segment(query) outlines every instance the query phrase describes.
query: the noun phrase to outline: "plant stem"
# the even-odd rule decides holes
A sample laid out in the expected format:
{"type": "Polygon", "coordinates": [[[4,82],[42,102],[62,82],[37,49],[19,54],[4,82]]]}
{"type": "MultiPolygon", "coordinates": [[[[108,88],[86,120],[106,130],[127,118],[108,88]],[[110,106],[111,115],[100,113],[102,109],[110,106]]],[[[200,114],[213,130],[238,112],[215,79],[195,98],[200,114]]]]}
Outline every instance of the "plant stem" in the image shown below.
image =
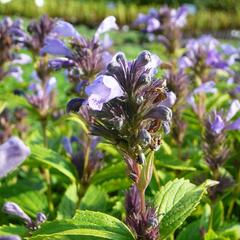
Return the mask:
{"type": "MultiPolygon", "coordinates": [[[[48,206],[50,214],[53,214],[54,212],[54,206],[52,198],[51,180],[50,172],[49,169],[45,168],[42,168],[43,175],[45,179],[47,186],[47,190],[48,206]]],[[[47,119],[43,119],[41,122],[42,129],[43,135],[43,139],[44,147],[47,147],[48,145],[46,129],[47,125],[47,119]]]]}
{"type": "Polygon", "coordinates": [[[142,190],[138,193],[140,194],[141,206],[141,213],[144,214],[146,209],[145,200],[145,190],[142,190]]]}

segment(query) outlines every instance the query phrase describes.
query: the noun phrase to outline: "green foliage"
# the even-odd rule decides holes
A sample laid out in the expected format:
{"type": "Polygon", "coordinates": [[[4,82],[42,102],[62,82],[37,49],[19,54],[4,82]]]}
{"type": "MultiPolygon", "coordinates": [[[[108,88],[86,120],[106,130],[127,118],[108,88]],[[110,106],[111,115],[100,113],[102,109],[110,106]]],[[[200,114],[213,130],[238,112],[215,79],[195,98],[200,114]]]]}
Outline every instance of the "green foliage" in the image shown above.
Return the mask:
{"type": "Polygon", "coordinates": [[[171,181],[161,188],[155,197],[155,204],[159,218],[161,239],[164,239],[176,230],[184,221],[196,208],[196,207],[200,202],[201,199],[206,192],[208,187],[217,183],[207,182],[198,187],[187,180],[181,179],[176,179],[173,181],[171,181]]]}
{"type": "Polygon", "coordinates": [[[33,236],[28,239],[35,240],[61,239],[65,237],[64,239],[72,239],[72,236],[76,236],[81,237],[87,236],[87,239],[97,239],[101,238],[105,239],[128,240],[134,239],[133,235],[124,223],[113,217],[109,215],[97,212],[87,211],[78,211],[72,220],[67,220],[55,221],[44,224],[40,230],[34,232],[33,236]]]}
{"type": "Polygon", "coordinates": [[[31,166],[44,166],[49,168],[53,168],[53,169],[58,171],[66,176],[73,182],[75,182],[75,173],[72,164],[61,156],[61,155],[54,151],[50,149],[48,149],[38,145],[33,145],[31,148],[31,155],[28,162],[31,166]]]}

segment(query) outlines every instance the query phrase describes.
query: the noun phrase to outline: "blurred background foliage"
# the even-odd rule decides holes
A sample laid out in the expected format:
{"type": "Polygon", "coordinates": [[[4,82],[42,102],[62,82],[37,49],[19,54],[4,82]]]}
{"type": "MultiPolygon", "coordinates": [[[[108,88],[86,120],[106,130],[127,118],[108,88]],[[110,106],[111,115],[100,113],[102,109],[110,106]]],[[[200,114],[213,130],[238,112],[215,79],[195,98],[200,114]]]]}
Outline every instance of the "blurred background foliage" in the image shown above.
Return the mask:
{"type": "Polygon", "coordinates": [[[59,17],[76,24],[84,24],[95,28],[106,16],[113,15],[116,17],[119,25],[131,25],[132,23],[140,12],[145,13],[152,7],[158,8],[166,3],[172,7],[177,7],[183,4],[187,4],[192,11],[192,13],[189,18],[189,22],[184,31],[188,35],[194,35],[211,32],[221,35],[221,38],[232,35],[230,31],[240,29],[240,1],[236,0],[194,0],[190,1],[184,0],[131,0],[112,1],[100,0],[44,0],[0,0],[0,14],[2,15],[19,16],[31,18],[35,18],[43,14],[47,14],[52,17],[59,17]]]}

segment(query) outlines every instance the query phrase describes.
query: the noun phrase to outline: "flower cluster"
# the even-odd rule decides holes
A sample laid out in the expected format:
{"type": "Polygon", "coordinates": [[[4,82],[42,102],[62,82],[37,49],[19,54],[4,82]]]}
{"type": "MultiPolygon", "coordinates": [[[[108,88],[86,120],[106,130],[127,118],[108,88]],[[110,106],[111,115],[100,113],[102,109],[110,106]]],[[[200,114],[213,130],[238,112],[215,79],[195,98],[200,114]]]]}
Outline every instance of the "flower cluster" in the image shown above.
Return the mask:
{"type": "Polygon", "coordinates": [[[182,33],[181,29],[185,26],[188,13],[188,10],[186,6],[179,7],[178,9],[172,9],[167,6],[164,6],[158,10],[154,9],[150,10],[147,15],[139,14],[134,24],[142,26],[144,31],[149,34],[149,40],[156,40],[162,43],[170,53],[175,53],[176,49],[180,47],[180,42],[182,37],[182,33]]]}
{"type": "Polygon", "coordinates": [[[20,46],[20,42],[21,40],[24,36],[25,35],[23,29],[22,30],[22,25],[20,20],[14,20],[14,21],[7,17],[4,18],[4,19],[0,21],[0,76],[0,81],[7,76],[11,76],[15,78],[19,81],[22,81],[22,69],[18,66],[15,65],[18,64],[27,63],[29,62],[29,58],[28,56],[25,60],[26,55],[22,54],[17,54],[16,51],[20,46]]]}
{"type": "Polygon", "coordinates": [[[74,27],[70,23],[63,21],[56,21],[47,39],[46,38],[44,47],[40,50],[42,54],[48,53],[60,57],[50,60],[49,67],[55,70],[65,68],[69,70],[68,73],[71,81],[75,83],[77,90],[80,90],[82,84],[86,84],[89,79],[94,79],[96,74],[100,72],[106,65],[111,59],[111,55],[107,50],[111,44],[108,38],[103,38],[106,40],[101,42],[100,35],[112,29],[119,29],[115,22],[115,17],[111,16],[103,20],[96,32],[91,40],[86,39],[76,31],[74,27]]]}
{"type": "Polygon", "coordinates": [[[202,82],[207,82],[205,81],[213,80],[217,69],[221,69],[227,71],[229,68],[229,62],[224,59],[224,54],[219,49],[221,46],[219,41],[209,35],[204,35],[197,39],[193,39],[189,40],[186,46],[186,51],[183,55],[179,60],[179,65],[180,69],[184,69],[188,71],[195,76],[200,77],[202,82]]]}
{"type": "Polygon", "coordinates": [[[108,64],[107,69],[103,74],[98,76],[94,82],[85,89],[88,96],[87,102],[83,105],[82,113],[87,107],[92,120],[90,126],[90,130],[93,135],[101,136],[108,140],[112,143],[117,145],[119,149],[123,154],[130,170],[129,174],[137,180],[139,176],[137,164],[143,164],[145,156],[144,153],[148,150],[155,150],[159,149],[161,142],[161,136],[158,129],[163,128],[165,133],[169,133],[172,112],[168,107],[164,105],[164,101],[167,97],[167,92],[165,88],[165,82],[155,78],[153,75],[155,63],[154,58],[149,52],[143,51],[134,61],[128,62],[123,53],[118,53],[114,56],[112,61],[108,64]]]}

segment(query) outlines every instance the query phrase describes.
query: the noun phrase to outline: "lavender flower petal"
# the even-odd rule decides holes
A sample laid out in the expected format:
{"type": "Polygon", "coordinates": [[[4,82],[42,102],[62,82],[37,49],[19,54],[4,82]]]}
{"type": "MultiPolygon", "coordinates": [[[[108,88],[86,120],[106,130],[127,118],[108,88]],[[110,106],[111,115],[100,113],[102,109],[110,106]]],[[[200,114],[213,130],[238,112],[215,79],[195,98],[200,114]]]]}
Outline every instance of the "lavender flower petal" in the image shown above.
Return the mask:
{"type": "Polygon", "coordinates": [[[10,235],[6,236],[0,236],[0,240],[21,240],[21,238],[17,235],[10,235]]]}
{"type": "Polygon", "coordinates": [[[215,82],[213,81],[208,81],[208,82],[201,84],[198,88],[194,89],[193,93],[195,94],[204,93],[216,93],[217,91],[217,89],[215,87],[215,82]]]}
{"type": "Polygon", "coordinates": [[[13,67],[8,71],[8,75],[16,79],[17,82],[23,82],[23,78],[22,77],[23,71],[21,67],[19,66],[15,66],[17,67],[13,67]]]}
{"type": "Polygon", "coordinates": [[[237,119],[237,120],[231,123],[226,126],[226,130],[240,130],[240,118],[237,119]]]}
{"type": "Polygon", "coordinates": [[[50,32],[52,33],[56,33],[58,35],[65,37],[69,37],[78,38],[80,36],[78,32],[75,29],[72,24],[69,23],[65,21],[60,20],[56,22],[54,27],[52,31],[50,32]]]}
{"type": "Polygon", "coordinates": [[[30,150],[19,138],[15,137],[11,137],[11,138],[7,140],[4,144],[0,145],[0,178],[5,176],[6,175],[10,172],[16,169],[27,157],[30,153],[30,150]]]}
{"type": "Polygon", "coordinates": [[[239,100],[236,100],[232,101],[232,102],[229,109],[227,113],[226,120],[227,121],[231,120],[236,114],[240,109],[240,104],[239,100]]]}
{"type": "Polygon", "coordinates": [[[214,120],[212,124],[211,125],[211,130],[217,134],[221,133],[221,131],[225,128],[225,124],[221,116],[220,115],[216,115],[214,120]]]}
{"type": "Polygon", "coordinates": [[[150,18],[148,21],[147,28],[146,30],[149,32],[152,32],[158,29],[160,26],[161,25],[158,19],[154,18],[150,18]]]}
{"type": "Polygon", "coordinates": [[[45,86],[45,92],[46,96],[50,94],[52,92],[55,87],[56,89],[56,82],[57,84],[56,79],[55,77],[51,77],[47,82],[45,86]]]}
{"type": "Polygon", "coordinates": [[[41,55],[47,53],[54,55],[64,56],[72,58],[72,53],[70,49],[64,44],[64,42],[58,39],[51,38],[47,38],[45,41],[45,45],[44,46],[40,51],[40,53],[41,55]]]}
{"type": "Polygon", "coordinates": [[[102,108],[104,102],[105,103],[109,101],[114,98],[123,96],[123,91],[116,80],[116,79],[110,76],[101,75],[96,78],[96,79],[92,84],[87,87],[86,88],[86,92],[89,97],[88,100],[89,107],[95,110],[99,110],[99,112],[102,108]]]}
{"type": "Polygon", "coordinates": [[[94,36],[95,41],[99,39],[99,37],[101,34],[111,30],[118,30],[118,27],[116,23],[116,18],[113,16],[109,16],[105,18],[99,26],[94,36]]]}

